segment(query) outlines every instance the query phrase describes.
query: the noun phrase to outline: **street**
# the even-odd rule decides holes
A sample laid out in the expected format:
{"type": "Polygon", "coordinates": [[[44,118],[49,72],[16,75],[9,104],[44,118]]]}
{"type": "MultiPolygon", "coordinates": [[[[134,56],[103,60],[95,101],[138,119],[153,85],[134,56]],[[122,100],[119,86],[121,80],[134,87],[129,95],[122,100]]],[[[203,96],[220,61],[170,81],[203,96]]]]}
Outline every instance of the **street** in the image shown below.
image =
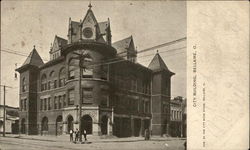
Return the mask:
{"type": "Polygon", "coordinates": [[[10,136],[4,137],[0,137],[0,149],[3,150],[60,150],[78,150],[82,149],[93,150],[117,150],[115,149],[124,150],[139,150],[137,149],[146,150],[184,150],[183,142],[184,144],[185,140],[181,139],[173,138],[153,137],[150,141],[146,141],[141,137],[118,138],[101,139],[93,136],[89,136],[88,143],[82,144],[79,143],[75,144],[68,141],[68,136],[64,135],[59,137],[53,136],[24,136],[20,137],[16,136],[17,137],[10,136]]]}

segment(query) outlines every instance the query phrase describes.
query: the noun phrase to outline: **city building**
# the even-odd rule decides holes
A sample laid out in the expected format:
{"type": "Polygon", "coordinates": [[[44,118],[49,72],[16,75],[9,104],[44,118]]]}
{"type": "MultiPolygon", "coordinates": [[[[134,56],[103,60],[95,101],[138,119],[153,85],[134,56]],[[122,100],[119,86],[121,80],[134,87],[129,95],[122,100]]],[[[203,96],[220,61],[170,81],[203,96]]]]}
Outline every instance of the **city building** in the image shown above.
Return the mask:
{"type": "MultiPolygon", "coordinates": [[[[9,133],[16,134],[18,133],[19,117],[18,110],[19,112],[19,108],[8,106],[6,104],[5,109],[6,114],[5,117],[5,133],[9,133]]],[[[4,116],[4,105],[0,105],[0,130],[1,134],[3,132],[4,116]]]]}
{"type": "Polygon", "coordinates": [[[76,130],[79,127],[86,130],[87,134],[100,135],[113,135],[118,137],[139,136],[144,135],[145,128],[151,130],[153,135],[169,134],[170,120],[171,76],[175,74],[170,71],[158,53],[157,52],[148,67],[143,66],[136,62],[137,52],[132,36],[116,42],[112,42],[112,37],[109,19],[103,22],[97,22],[90,4],[85,17],[79,22],[69,19],[68,38],[66,39],[56,36],[49,52],[51,60],[44,64],[35,47],[32,51],[22,66],[16,70],[20,73],[20,133],[25,134],[58,135],[68,133],[70,129],[76,130]]]}
{"type": "Polygon", "coordinates": [[[170,105],[171,116],[170,121],[171,119],[170,126],[170,136],[175,137],[186,137],[186,99],[185,99],[180,96],[178,96],[171,100],[170,105]]]}

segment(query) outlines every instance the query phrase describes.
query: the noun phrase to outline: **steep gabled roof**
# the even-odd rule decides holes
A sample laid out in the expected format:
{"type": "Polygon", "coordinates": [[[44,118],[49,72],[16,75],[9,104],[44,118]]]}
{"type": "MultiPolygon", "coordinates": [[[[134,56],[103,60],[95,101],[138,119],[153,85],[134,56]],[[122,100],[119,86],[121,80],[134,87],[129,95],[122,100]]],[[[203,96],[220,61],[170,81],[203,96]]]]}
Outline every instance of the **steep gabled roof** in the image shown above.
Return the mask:
{"type": "Polygon", "coordinates": [[[62,38],[58,36],[56,36],[57,40],[58,40],[58,44],[62,46],[63,46],[67,44],[67,40],[62,38]]]}
{"type": "Polygon", "coordinates": [[[113,43],[112,45],[115,49],[116,47],[117,53],[117,54],[126,52],[130,45],[130,44],[133,40],[132,36],[130,36],[126,38],[119,41],[113,43]]]}
{"type": "Polygon", "coordinates": [[[175,74],[174,73],[170,71],[159,54],[158,51],[150,63],[148,67],[150,69],[154,71],[166,70],[167,71],[171,73],[171,74],[175,74]]]}
{"type": "Polygon", "coordinates": [[[96,18],[95,17],[95,16],[92,10],[91,11],[91,7],[90,7],[87,12],[84,18],[81,23],[81,24],[84,23],[88,15],[90,15],[90,17],[95,21],[93,22],[98,23],[96,18]]]}
{"type": "Polygon", "coordinates": [[[22,66],[27,65],[39,66],[44,64],[43,61],[38,53],[35,48],[34,46],[34,48],[27,58],[22,66]]]}
{"type": "Polygon", "coordinates": [[[56,35],[54,39],[53,47],[52,48],[51,52],[53,52],[59,50],[60,46],[63,46],[67,44],[67,40],[60,37],[56,35]]]}

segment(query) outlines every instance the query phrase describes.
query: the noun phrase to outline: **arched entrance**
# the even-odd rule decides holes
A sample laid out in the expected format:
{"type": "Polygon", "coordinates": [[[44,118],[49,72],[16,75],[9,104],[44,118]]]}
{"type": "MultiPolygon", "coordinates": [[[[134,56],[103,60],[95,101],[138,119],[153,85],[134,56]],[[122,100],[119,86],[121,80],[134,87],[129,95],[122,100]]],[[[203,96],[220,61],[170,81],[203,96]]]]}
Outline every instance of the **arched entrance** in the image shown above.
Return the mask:
{"type": "Polygon", "coordinates": [[[26,130],[25,125],[25,121],[24,117],[21,121],[21,134],[25,134],[26,132],[26,131],[25,128],[26,130]]]}
{"type": "Polygon", "coordinates": [[[73,118],[70,114],[67,119],[67,127],[68,131],[67,129],[68,133],[69,133],[72,128],[73,131],[73,118]]]}
{"type": "Polygon", "coordinates": [[[56,122],[56,135],[61,135],[62,133],[62,124],[63,126],[62,121],[62,116],[61,115],[57,117],[56,122]]]}
{"type": "Polygon", "coordinates": [[[48,133],[48,118],[47,117],[43,117],[41,125],[42,125],[41,129],[42,133],[41,131],[42,135],[44,135],[48,133]]]}
{"type": "Polygon", "coordinates": [[[86,130],[87,134],[92,134],[92,122],[93,122],[91,117],[88,115],[84,115],[81,119],[81,127],[82,131],[85,130],[86,130]]]}
{"type": "Polygon", "coordinates": [[[101,120],[101,131],[102,135],[107,135],[108,133],[108,117],[107,116],[103,116],[101,120]]]}

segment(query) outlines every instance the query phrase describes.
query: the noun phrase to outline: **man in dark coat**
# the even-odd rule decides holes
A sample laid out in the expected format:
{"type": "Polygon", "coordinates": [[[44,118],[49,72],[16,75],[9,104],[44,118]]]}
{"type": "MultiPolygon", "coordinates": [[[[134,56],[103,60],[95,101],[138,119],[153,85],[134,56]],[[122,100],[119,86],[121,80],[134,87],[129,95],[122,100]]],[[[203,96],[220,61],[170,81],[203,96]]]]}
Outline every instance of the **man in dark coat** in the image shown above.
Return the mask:
{"type": "Polygon", "coordinates": [[[78,141],[79,134],[79,130],[77,129],[76,128],[75,135],[75,142],[78,141]]]}

